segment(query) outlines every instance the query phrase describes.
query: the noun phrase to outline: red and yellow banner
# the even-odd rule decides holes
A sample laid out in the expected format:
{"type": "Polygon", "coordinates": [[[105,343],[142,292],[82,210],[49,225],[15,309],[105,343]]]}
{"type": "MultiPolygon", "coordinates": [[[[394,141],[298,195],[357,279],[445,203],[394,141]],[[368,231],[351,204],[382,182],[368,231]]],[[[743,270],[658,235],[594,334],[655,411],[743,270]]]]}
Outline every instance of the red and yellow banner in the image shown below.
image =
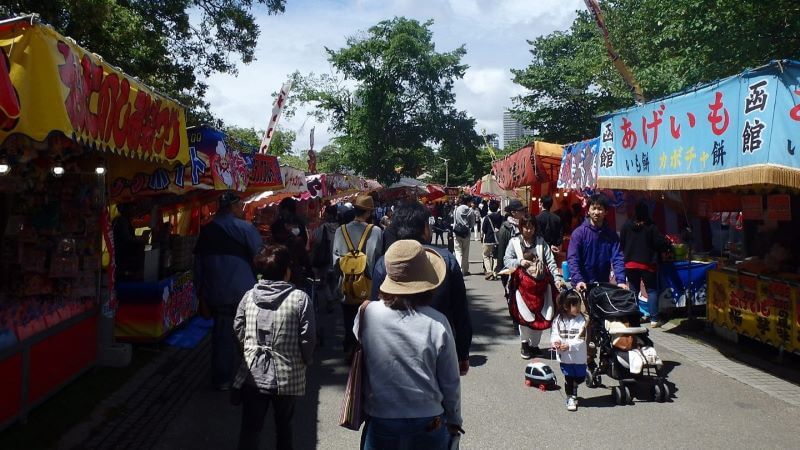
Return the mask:
{"type": "Polygon", "coordinates": [[[784,281],[757,277],[752,275],[716,270],[710,270],[708,274],[707,312],[709,321],[730,330],[777,347],[782,347],[791,351],[800,351],[800,309],[797,304],[800,299],[800,286],[784,281]]]}
{"type": "Polygon", "coordinates": [[[90,147],[131,157],[163,163],[186,163],[189,159],[184,109],[174,101],[157,93],[54,31],[51,27],[21,19],[0,25],[0,96],[0,146],[10,135],[23,134],[41,143],[54,131],[90,147]]]}

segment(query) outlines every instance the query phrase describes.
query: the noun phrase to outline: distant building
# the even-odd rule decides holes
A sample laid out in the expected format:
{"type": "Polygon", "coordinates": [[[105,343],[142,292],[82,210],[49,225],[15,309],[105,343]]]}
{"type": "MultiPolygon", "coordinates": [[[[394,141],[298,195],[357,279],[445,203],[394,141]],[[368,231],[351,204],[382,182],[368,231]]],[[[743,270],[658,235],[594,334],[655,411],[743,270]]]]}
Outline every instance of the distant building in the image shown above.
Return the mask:
{"type": "Polygon", "coordinates": [[[500,149],[500,142],[499,137],[495,136],[488,139],[488,143],[495,149],[500,149]]]}
{"type": "Polygon", "coordinates": [[[510,111],[505,111],[503,114],[503,147],[506,148],[511,143],[526,136],[533,136],[534,134],[533,130],[525,127],[513,117],[510,111]]]}

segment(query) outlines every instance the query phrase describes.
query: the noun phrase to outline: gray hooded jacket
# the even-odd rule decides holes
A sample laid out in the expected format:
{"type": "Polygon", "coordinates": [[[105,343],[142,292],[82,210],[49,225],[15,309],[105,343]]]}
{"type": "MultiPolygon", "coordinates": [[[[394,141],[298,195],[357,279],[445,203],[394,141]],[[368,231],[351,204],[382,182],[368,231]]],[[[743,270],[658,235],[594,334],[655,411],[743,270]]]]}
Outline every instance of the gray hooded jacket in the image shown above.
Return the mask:
{"type": "Polygon", "coordinates": [[[235,388],[245,384],[256,386],[260,391],[282,395],[305,395],[305,368],[312,362],[313,350],[316,344],[316,328],[313,308],[308,296],[288,282],[261,280],[251,290],[246,293],[239,304],[234,322],[234,330],[244,349],[244,358],[234,384],[235,388]]]}

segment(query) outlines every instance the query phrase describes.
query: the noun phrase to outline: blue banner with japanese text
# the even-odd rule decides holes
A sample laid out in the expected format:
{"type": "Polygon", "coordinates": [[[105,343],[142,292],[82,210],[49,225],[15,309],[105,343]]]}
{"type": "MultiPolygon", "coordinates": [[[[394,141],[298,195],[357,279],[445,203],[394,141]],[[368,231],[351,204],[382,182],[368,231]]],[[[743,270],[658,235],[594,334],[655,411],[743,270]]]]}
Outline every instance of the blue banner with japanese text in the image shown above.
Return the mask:
{"type": "MultiPolygon", "coordinates": [[[[614,113],[604,118],[601,124],[598,175],[599,186],[624,189],[694,189],[771,182],[769,171],[800,171],[800,154],[796,150],[800,141],[800,62],[783,61],[702,86],[698,89],[614,113]],[[749,178],[740,169],[753,168],[757,179],[749,178]],[[670,181],[659,184],[659,179],[670,181]]],[[[786,176],[775,178],[786,182],[786,176]]]]}

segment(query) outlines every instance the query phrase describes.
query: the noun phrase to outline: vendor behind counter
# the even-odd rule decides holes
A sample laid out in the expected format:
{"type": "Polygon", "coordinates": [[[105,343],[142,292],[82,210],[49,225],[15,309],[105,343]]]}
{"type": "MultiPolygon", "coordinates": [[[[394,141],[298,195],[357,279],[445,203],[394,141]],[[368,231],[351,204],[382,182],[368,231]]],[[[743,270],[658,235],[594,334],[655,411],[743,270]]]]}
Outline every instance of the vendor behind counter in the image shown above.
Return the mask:
{"type": "Polygon", "coordinates": [[[136,236],[134,227],[132,221],[135,216],[135,205],[132,203],[122,203],[117,206],[119,216],[114,219],[112,224],[113,228],[116,271],[118,279],[122,280],[139,278],[142,269],[144,260],[144,250],[145,244],[142,239],[136,236]]]}

